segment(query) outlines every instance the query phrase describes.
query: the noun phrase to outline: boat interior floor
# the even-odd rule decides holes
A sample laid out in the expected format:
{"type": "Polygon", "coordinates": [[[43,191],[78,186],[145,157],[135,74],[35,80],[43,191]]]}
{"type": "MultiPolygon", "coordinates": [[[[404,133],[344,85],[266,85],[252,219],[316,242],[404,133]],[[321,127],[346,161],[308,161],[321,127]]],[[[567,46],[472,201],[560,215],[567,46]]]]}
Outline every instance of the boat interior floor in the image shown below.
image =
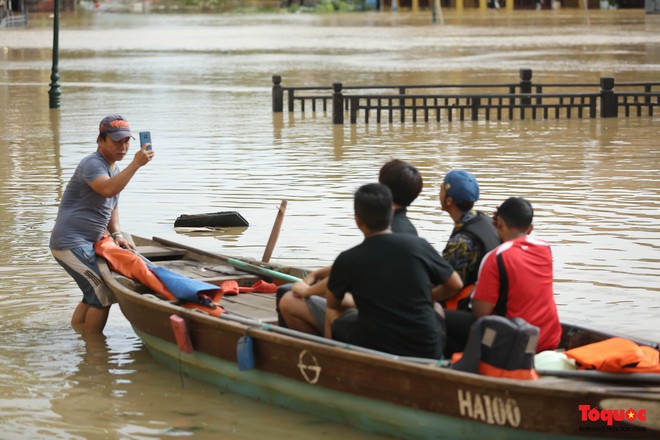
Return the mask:
{"type": "MultiPolygon", "coordinates": [[[[138,246],[137,252],[155,265],[166,268],[187,277],[219,286],[225,281],[234,280],[242,287],[249,287],[261,279],[260,277],[237,269],[230,265],[215,260],[203,261],[205,260],[181,259],[188,252],[180,249],[157,246],[138,246]]],[[[241,293],[237,295],[224,295],[220,303],[227,312],[266,323],[276,324],[278,320],[276,312],[275,293],[241,293]]],[[[131,287],[139,292],[148,293],[146,287],[136,286],[134,281],[127,279],[121,282],[127,283],[131,282],[131,287]]]]}

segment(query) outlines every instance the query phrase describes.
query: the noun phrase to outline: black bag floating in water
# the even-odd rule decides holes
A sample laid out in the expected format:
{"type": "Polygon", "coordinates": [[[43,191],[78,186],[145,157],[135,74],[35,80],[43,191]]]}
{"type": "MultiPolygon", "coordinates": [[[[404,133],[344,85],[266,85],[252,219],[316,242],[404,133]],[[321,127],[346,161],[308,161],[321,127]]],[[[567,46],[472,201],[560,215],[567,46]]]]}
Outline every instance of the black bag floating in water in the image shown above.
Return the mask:
{"type": "Polygon", "coordinates": [[[175,221],[174,227],[247,227],[249,224],[246,219],[241,216],[237,211],[226,211],[222,212],[189,215],[185,214],[180,215],[175,221]]]}

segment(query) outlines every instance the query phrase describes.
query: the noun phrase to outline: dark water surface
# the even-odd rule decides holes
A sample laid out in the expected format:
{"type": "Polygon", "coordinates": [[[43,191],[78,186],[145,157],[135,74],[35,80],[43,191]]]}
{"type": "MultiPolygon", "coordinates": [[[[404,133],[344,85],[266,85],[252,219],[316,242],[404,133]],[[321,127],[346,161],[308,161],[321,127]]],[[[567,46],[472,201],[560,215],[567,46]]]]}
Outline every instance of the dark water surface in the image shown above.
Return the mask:
{"type": "Polygon", "coordinates": [[[535,234],[553,243],[557,301],[561,318],[641,337],[660,340],[660,177],[659,117],[525,121],[383,124],[334,127],[324,113],[272,115],[270,96],[271,74],[282,74],[285,85],[374,84],[516,82],[519,68],[531,67],[538,82],[597,82],[601,76],[614,76],[617,81],[660,81],[660,18],[637,11],[560,11],[445,14],[445,26],[431,26],[428,14],[282,15],[157,15],[92,13],[63,16],[60,36],[61,110],[48,110],[52,33],[46,16],[34,16],[28,29],[0,30],[0,406],[0,438],[155,438],[186,436],[198,438],[369,438],[365,433],[225,393],[160,366],[147,353],[118,309],[113,308],[104,339],[83,341],[69,326],[70,315],[81,296],[76,286],[50,256],[47,245],[60,196],[79,159],[95,148],[96,128],[103,115],[118,112],[130,120],[135,131],[150,130],[158,157],[135,176],[120,198],[122,229],[143,235],[161,236],[224,253],[261,258],[281,199],[290,202],[273,259],[310,268],[327,264],[341,251],[361,241],[352,218],[352,193],[359,185],[376,180],[379,167],[393,156],[413,162],[423,173],[426,187],[409,212],[422,235],[442,250],[453,224],[438,208],[438,182],[449,169],[462,166],[477,174],[483,195],[477,207],[489,212],[509,195],[528,197],[536,208],[535,234]],[[238,210],[252,226],[240,231],[180,234],[173,230],[173,220],[181,214],[238,210]]]}

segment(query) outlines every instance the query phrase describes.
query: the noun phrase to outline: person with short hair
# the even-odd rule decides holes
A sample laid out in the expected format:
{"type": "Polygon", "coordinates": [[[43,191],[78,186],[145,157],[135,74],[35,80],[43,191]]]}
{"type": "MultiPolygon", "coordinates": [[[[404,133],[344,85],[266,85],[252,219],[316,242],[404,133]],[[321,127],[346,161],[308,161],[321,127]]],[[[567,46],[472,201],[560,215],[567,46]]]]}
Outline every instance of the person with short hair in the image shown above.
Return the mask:
{"type": "MultiPolygon", "coordinates": [[[[313,271],[305,277],[302,281],[281,286],[276,295],[276,307],[279,325],[296,329],[310,333],[323,334],[323,323],[325,319],[325,298],[327,278],[330,273],[331,265],[313,271]],[[309,307],[320,323],[315,326],[310,326],[307,320],[299,320],[299,316],[307,316],[309,307]],[[310,302],[310,297],[316,297],[310,302]],[[282,301],[286,294],[286,299],[282,301]]],[[[408,162],[398,159],[392,159],[383,165],[379,172],[379,182],[387,186],[392,193],[394,211],[391,226],[392,232],[418,236],[416,229],[407,216],[407,209],[421,192],[423,185],[423,179],[418,169],[408,162]]],[[[346,301],[351,301],[348,295],[346,301]]]]}
{"type": "Polygon", "coordinates": [[[411,205],[421,192],[423,185],[423,180],[419,170],[410,163],[397,159],[392,159],[382,166],[379,173],[379,182],[389,187],[392,192],[394,210],[391,228],[393,232],[418,235],[417,230],[407,217],[407,207],[411,205]]]}
{"type": "Polygon", "coordinates": [[[496,227],[503,244],[487,254],[483,261],[473,299],[472,311],[475,318],[495,313],[510,318],[520,317],[540,329],[537,352],[554,349],[558,346],[562,332],[553,292],[553,263],[550,245],[545,241],[529,236],[533,229],[533,207],[526,199],[518,197],[510,197],[498,208],[494,217],[496,227]]]}
{"type": "MultiPolygon", "coordinates": [[[[526,199],[518,197],[510,197],[497,210],[493,219],[502,244],[487,254],[482,261],[475,290],[472,296],[472,312],[454,311],[453,315],[468,315],[470,323],[483,316],[494,314],[510,318],[521,318],[540,329],[537,347],[537,352],[554,349],[558,346],[562,332],[553,292],[553,266],[551,249],[548,242],[529,236],[533,229],[533,207],[526,199]]],[[[445,353],[446,357],[463,350],[469,335],[468,320],[455,317],[447,321],[448,341],[445,353]]]]}
{"type": "Polygon", "coordinates": [[[108,316],[111,304],[115,302],[114,295],[101,278],[93,245],[107,231],[119,246],[132,248],[136,247],[122,233],[120,228],[118,204],[119,195],[140,168],[152,160],[154,156],[154,150],[147,150],[149,142],[136,152],[130,164],[121,171],[116,162],[121,161],[128,152],[132,135],[129,124],[122,116],[114,114],[106,117],[101,121],[97,138],[97,150],[80,161],[63,194],[49,244],[51,252],[56,260],[72,277],[83,292],[83,298],[74,311],[71,322],[76,331],[93,334],[103,332],[108,316]]]}
{"type": "MultiPolygon", "coordinates": [[[[365,237],[362,243],[340,254],[332,265],[327,284],[324,335],[337,340],[393,354],[437,359],[441,358],[445,340],[444,323],[440,306],[434,300],[445,291],[458,291],[462,286],[459,276],[430,244],[425,240],[410,234],[393,234],[390,227],[392,214],[392,196],[388,186],[378,183],[361,186],[356,192],[354,198],[355,222],[365,237]],[[350,291],[352,300],[347,304],[345,300],[350,291]]],[[[308,311],[299,317],[318,330],[319,318],[308,311]]]]}
{"type": "Polygon", "coordinates": [[[464,170],[457,169],[451,171],[446,174],[442,183],[439,197],[442,210],[448,213],[454,222],[454,227],[450,237],[442,253],[444,257],[457,272],[461,278],[465,287],[460,294],[452,298],[441,298],[444,307],[450,309],[469,310],[470,299],[469,295],[472,290],[477,279],[480,263],[486,254],[501,243],[491,218],[483,212],[474,209],[474,203],[479,200],[480,193],[478,183],[474,175],[464,170]]]}

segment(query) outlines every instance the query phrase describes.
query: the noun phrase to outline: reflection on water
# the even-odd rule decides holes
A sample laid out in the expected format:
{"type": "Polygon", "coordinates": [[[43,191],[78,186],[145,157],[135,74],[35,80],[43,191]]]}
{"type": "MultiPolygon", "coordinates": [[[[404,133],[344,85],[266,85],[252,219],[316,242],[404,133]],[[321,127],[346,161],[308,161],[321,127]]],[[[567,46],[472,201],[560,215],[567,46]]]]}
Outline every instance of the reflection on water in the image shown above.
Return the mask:
{"type": "Polygon", "coordinates": [[[46,247],[61,194],[79,159],[94,149],[97,123],[105,114],[119,112],[132,122],[134,131],[151,130],[157,158],[139,172],[120,197],[122,228],[136,234],[159,236],[216,252],[261,258],[282,198],[289,204],[272,260],[316,268],[333,260],[339,252],[362,240],[352,218],[352,193],[359,185],[376,180],[379,167],[393,156],[413,162],[422,172],[426,187],[410,209],[410,216],[423,236],[441,250],[453,225],[438,206],[439,181],[450,168],[465,167],[477,174],[483,195],[477,207],[489,212],[511,194],[530,198],[536,210],[535,233],[553,243],[557,300],[562,318],[658,340],[660,212],[658,117],[598,119],[407,123],[334,126],[324,113],[271,114],[271,74],[282,74],[284,85],[414,83],[516,82],[519,67],[533,67],[535,82],[597,81],[600,76],[614,75],[617,81],[660,81],[660,21],[639,11],[561,11],[542,13],[445,13],[446,26],[431,26],[425,14],[275,15],[271,16],[83,14],[63,16],[61,30],[62,109],[48,111],[51,33],[45,16],[32,17],[29,30],[0,31],[0,156],[0,309],[0,396],[3,435],[13,438],[157,438],[183,435],[197,438],[320,437],[364,438],[366,434],[221,392],[160,366],[149,356],[117,308],[111,312],[105,339],[83,340],[69,328],[69,318],[81,295],[71,280],[52,259],[46,247]],[[178,215],[236,210],[251,223],[247,228],[210,232],[176,232],[172,226],[178,215]]]}

